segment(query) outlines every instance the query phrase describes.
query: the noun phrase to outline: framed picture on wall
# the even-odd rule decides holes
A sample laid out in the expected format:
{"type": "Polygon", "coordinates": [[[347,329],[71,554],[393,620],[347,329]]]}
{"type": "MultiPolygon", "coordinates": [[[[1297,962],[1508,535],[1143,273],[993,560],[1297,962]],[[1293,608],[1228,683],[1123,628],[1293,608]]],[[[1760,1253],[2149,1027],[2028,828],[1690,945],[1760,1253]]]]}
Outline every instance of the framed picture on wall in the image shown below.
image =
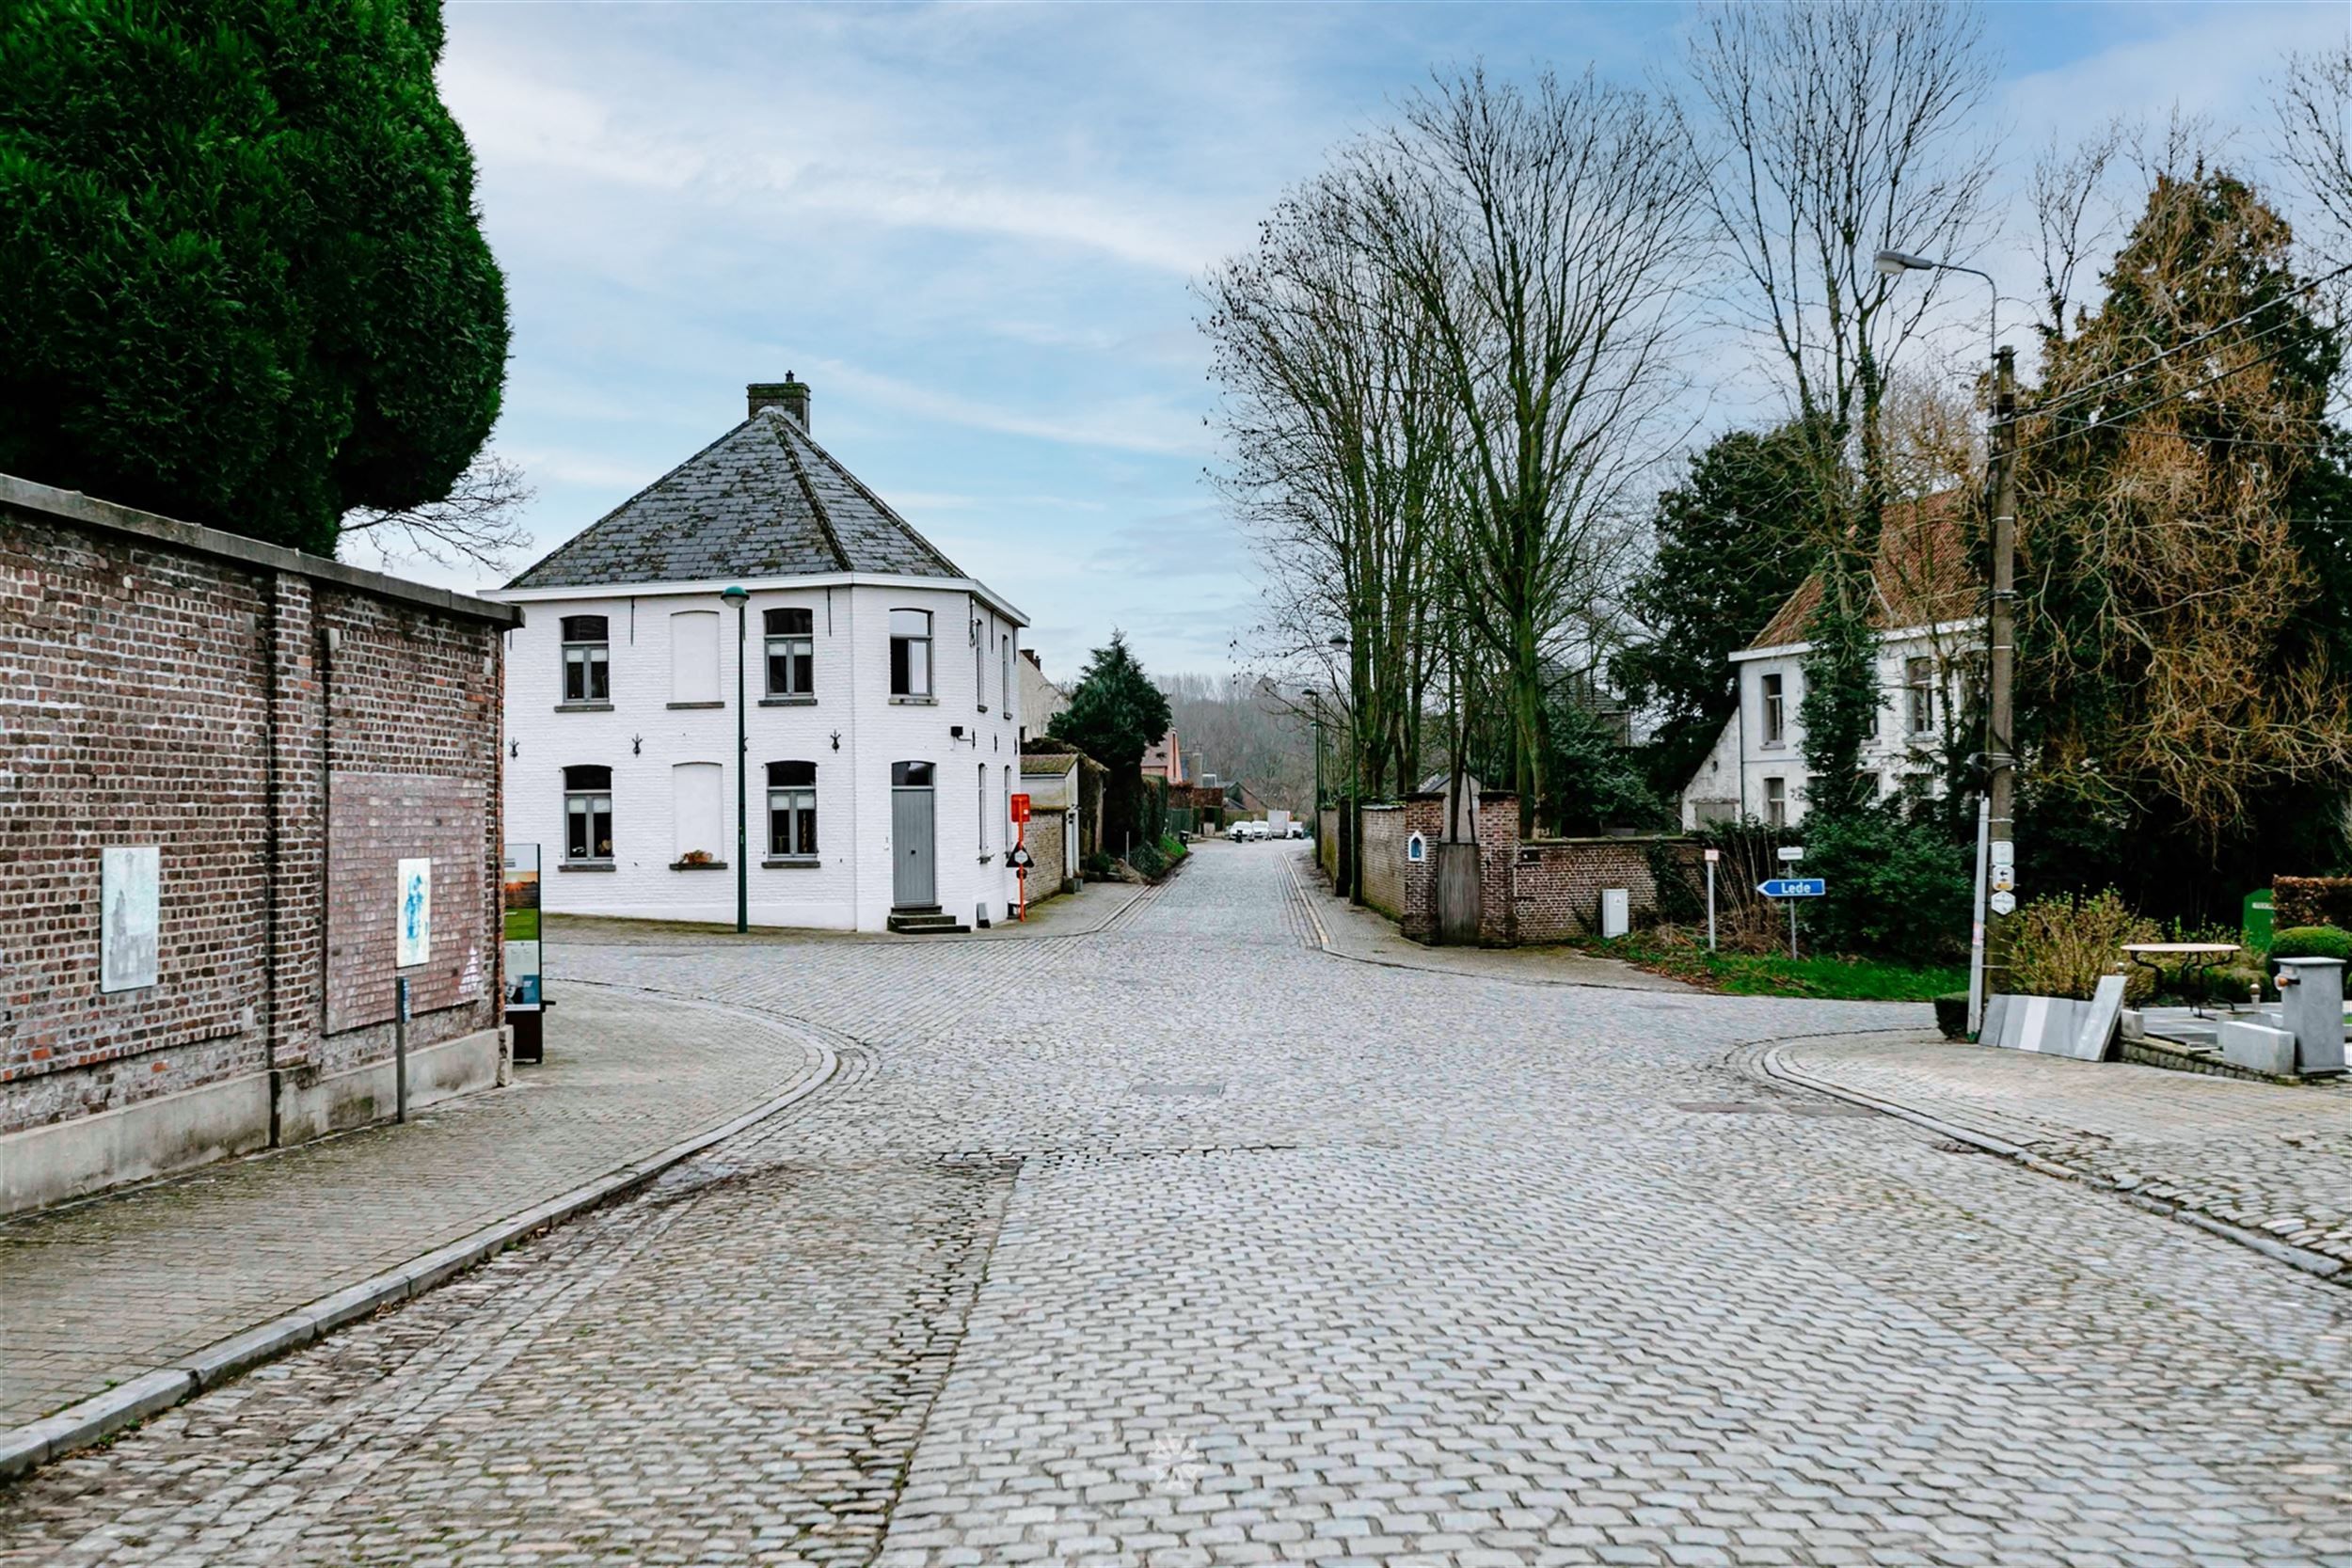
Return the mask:
{"type": "Polygon", "coordinates": [[[160,853],[158,847],[102,848],[102,992],[114,992],[154,987],[158,982],[160,853]]]}
{"type": "Polygon", "coordinates": [[[426,963],[431,950],[431,862],[429,857],[399,860],[396,879],[398,896],[396,968],[407,968],[426,963]]]}

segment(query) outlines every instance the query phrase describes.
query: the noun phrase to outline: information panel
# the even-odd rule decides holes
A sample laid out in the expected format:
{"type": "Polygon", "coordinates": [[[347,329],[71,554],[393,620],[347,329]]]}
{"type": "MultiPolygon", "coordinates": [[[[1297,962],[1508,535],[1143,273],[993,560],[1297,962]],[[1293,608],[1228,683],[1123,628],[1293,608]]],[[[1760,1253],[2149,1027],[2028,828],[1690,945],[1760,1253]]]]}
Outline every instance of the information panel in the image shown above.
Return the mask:
{"type": "Polygon", "coordinates": [[[506,989],[505,1010],[509,1012],[535,1012],[540,1009],[542,971],[540,848],[536,843],[508,843],[503,846],[502,865],[503,914],[503,962],[506,989]]]}

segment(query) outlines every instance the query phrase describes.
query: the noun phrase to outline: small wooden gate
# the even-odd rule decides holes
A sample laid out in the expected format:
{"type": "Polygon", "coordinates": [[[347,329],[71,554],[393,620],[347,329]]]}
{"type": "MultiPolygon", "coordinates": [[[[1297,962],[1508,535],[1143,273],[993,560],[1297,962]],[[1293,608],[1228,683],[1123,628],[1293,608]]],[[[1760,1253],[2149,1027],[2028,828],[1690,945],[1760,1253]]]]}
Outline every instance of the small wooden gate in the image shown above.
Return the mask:
{"type": "Polygon", "coordinates": [[[1440,842],[1430,847],[1436,857],[1438,920],[1438,938],[1441,944],[1475,944],[1479,939],[1482,902],[1479,846],[1473,842],[1440,842]]]}

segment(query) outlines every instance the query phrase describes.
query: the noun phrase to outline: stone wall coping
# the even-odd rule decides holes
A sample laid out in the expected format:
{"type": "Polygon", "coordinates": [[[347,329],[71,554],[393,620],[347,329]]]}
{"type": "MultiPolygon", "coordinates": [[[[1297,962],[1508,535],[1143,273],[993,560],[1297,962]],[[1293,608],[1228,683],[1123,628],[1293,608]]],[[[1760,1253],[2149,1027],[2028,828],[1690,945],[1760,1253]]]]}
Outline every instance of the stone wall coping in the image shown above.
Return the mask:
{"type": "Polygon", "coordinates": [[[1526,838],[1519,841],[1521,847],[1534,848],[1624,845],[1644,845],[1655,843],[1686,843],[1691,841],[1688,834],[1653,832],[1637,834],[1576,836],[1552,838],[1526,838]]]}
{"type": "Polygon", "coordinates": [[[184,551],[331,583],[383,598],[402,601],[444,614],[489,623],[503,629],[522,624],[522,609],[419,583],[295,550],[101,499],[79,491],[64,490],[0,472],[0,513],[29,515],[34,521],[60,522],[144,539],[184,551]]]}

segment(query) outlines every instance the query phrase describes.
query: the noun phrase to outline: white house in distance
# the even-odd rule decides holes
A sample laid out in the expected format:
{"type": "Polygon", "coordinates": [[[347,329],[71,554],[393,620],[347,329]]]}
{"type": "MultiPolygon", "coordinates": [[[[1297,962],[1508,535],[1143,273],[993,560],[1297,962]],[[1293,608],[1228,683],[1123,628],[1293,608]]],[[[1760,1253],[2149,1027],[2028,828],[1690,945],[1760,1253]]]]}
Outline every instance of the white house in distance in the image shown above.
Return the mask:
{"type": "Polygon", "coordinates": [[[505,834],[542,846],[544,906],[554,912],[733,922],[737,910],[739,798],[748,918],[755,926],[922,930],[999,920],[1018,898],[1009,816],[1020,768],[1019,610],[952,563],[809,436],[809,387],[788,377],[749,387],[747,419],[489,596],[525,607],[524,625],[507,635],[505,834]]]}
{"type": "MultiPolygon", "coordinates": [[[[1961,524],[1963,494],[1942,492],[1899,514],[1889,512],[1875,569],[1881,702],[1861,762],[1878,794],[1894,794],[1910,780],[1939,777],[1943,738],[1960,712],[1959,700],[1983,648],[1978,585],[1969,568],[1961,524]]],[[[1804,817],[1810,775],[1804,757],[1802,664],[1811,646],[1803,630],[1818,605],[1822,584],[1814,577],[1799,587],[1750,645],[1733,654],[1740,705],[1682,791],[1679,814],[1685,829],[1753,818],[1773,826],[1793,826],[1804,817]]]]}

